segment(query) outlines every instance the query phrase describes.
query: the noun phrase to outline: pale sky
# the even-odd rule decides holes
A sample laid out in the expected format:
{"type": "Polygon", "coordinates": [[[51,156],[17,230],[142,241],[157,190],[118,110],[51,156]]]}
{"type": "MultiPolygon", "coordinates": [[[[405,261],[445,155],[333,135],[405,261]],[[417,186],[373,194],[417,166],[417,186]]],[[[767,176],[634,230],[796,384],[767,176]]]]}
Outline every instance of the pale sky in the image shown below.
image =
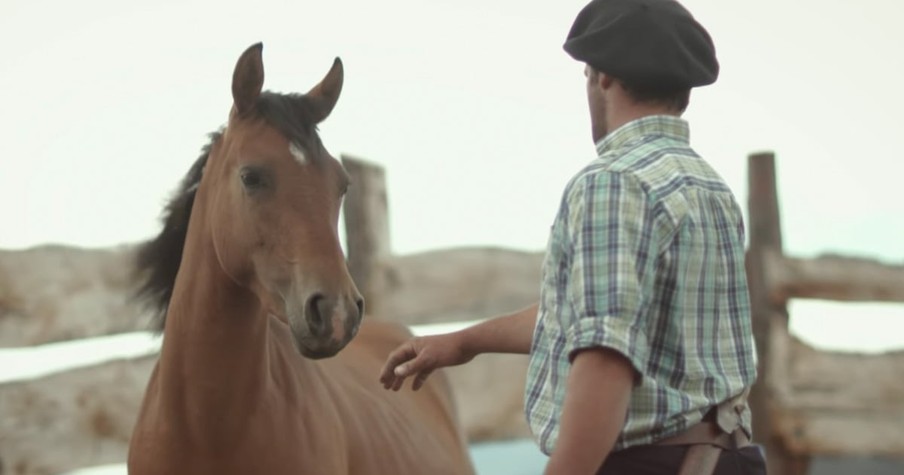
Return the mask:
{"type": "MultiPolygon", "coordinates": [[[[206,135],[223,124],[231,104],[230,77],[237,57],[250,43],[264,41],[265,88],[285,92],[306,91],[324,76],[334,56],[341,56],[346,68],[345,89],[333,114],[320,128],[325,145],[335,155],[351,153],[387,168],[393,250],[399,254],[457,246],[486,245],[541,251],[566,181],[595,154],[590,136],[582,69],[560,47],[582,0],[536,1],[493,0],[279,1],[235,2],[206,0],[153,2],[4,0],[0,9],[0,153],[5,167],[0,176],[0,249],[20,249],[49,242],[98,248],[143,240],[157,232],[160,208],[206,142],[206,135]]],[[[728,2],[717,0],[688,0],[684,3],[712,33],[723,70],[717,84],[695,91],[686,118],[691,122],[692,144],[724,176],[746,209],[746,155],[768,149],[777,152],[786,252],[804,257],[830,251],[904,262],[904,210],[899,112],[904,108],[904,31],[897,22],[904,16],[904,4],[894,0],[728,2]]],[[[862,348],[904,347],[904,310],[899,305],[845,308],[863,318],[837,320],[832,334],[822,318],[839,307],[795,303],[793,315],[798,332],[829,345],[862,348]],[[851,344],[852,321],[866,333],[851,344]]]]}

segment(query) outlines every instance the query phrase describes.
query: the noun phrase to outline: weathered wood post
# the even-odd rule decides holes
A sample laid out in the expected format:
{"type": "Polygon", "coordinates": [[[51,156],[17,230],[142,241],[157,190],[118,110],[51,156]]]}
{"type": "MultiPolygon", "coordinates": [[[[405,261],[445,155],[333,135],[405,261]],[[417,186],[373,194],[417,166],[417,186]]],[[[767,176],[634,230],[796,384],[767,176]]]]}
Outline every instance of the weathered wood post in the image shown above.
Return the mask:
{"type": "Polygon", "coordinates": [[[377,165],[342,154],[342,162],[352,181],[345,199],[344,212],[344,220],[346,232],[346,248],[348,255],[348,264],[351,275],[364,298],[369,313],[380,313],[380,305],[379,296],[385,289],[383,278],[386,260],[391,254],[388,213],[388,203],[384,169],[377,165]]]}
{"type": "Polygon", "coordinates": [[[758,380],[751,392],[750,403],[753,414],[753,430],[755,439],[766,448],[769,475],[805,475],[809,465],[809,456],[790,453],[778,436],[773,419],[779,415],[772,403],[776,394],[789,384],[781,367],[787,361],[779,361],[787,356],[786,346],[788,341],[788,313],[785,301],[776,301],[771,298],[771,288],[769,262],[782,254],[782,239],[778,196],[777,192],[774,153],[767,152],[750,155],[748,159],[748,212],[749,246],[746,263],[750,291],[753,330],[758,350],[758,380]]]}

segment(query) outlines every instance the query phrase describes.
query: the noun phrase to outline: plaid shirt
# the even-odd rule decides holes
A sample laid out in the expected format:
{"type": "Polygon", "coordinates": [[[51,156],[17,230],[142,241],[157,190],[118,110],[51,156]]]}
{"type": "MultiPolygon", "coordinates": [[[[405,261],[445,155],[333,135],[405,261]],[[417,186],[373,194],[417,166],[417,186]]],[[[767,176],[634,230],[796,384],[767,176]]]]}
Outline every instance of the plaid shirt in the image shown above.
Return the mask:
{"type": "MultiPolygon", "coordinates": [[[[744,391],[756,378],[756,362],[744,261],[744,234],[742,213],[729,188],[715,171],[690,148],[687,122],[673,116],[650,116],[628,123],[597,144],[599,157],[577,174],[567,186],[551,232],[544,265],[539,313],[533,339],[526,390],[525,413],[542,450],[550,455],[556,443],[571,355],[577,350],[601,346],[621,353],[630,361],[640,378],[632,393],[627,418],[613,450],[650,443],[676,434],[699,421],[711,407],[744,391]]],[[[744,412],[743,428],[750,433],[750,410],[744,412]]]]}

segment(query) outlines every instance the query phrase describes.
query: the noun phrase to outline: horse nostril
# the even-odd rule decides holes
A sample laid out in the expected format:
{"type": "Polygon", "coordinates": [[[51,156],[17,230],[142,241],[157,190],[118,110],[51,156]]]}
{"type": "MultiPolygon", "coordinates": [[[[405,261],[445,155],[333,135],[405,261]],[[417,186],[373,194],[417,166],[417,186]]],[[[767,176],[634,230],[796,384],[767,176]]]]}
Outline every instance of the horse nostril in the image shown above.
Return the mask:
{"type": "Polygon", "coordinates": [[[320,328],[324,323],[323,316],[320,310],[320,303],[323,301],[324,297],[321,293],[316,293],[309,297],[305,305],[305,316],[310,325],[320,328]]]}
{"type": "Polygon", "coordinates": [[[364,299],[359,297],[355,301],[357,307],[358,313],[359,318],[364,316],[364,306],[365,302],[364,299]]]}

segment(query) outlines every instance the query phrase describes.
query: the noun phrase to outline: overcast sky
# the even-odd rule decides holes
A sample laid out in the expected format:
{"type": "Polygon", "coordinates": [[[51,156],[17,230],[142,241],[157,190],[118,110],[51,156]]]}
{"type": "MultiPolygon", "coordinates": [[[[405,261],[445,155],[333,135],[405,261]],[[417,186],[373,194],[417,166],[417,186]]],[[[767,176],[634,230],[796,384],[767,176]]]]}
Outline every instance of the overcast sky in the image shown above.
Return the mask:
{"type": "MultiPolygon", "coordinates": [[[[149,2],[5,0],[0,8],[0,152],[4,166],[0,176],[0,249],[19,249],[47,243],[100,247],[140,241],[156,233],[161,206],[207,141],[206,134],[223,125],[231,103],[230,78],[237,57],[250,43],[264,41],[265,88],[285,92],[306,91],[324,76],[334,56],[341,56],[346,66],[345,89],[333,114],[320,128],[325,145],[334,155],[351,154],[381,164],[387,168],[393,249],[397,254],[464,245],[490,245],[541,251],[566,181],[595,154],[590,137],[582,68],[560,49],[566,33],[583,0],[534,1],[492,0],[281,1],[233,2],[202,0],[149,2]]],[[[800,256],[837,252],[904,262],[904,209],[900,111],[904,109],[903,4],[895,0],[726,2],[717,0],[689,0],[684,2],[713,36],[723,71],[717,84],[694,91],[689,112],[693,145],[724,176],[742,203],[746,203],[746,156],[753,151],[776,150],[786,251],[800,256]]],[[[797,323],[818,334],[823,323],[816,305],[795,312],[797,323]]],[[[883,306],[870,317],[903,328],[902,307],[883,306]]],[[[877,331],[862,340],[904,347],[903,332],[877,331]]]]}

